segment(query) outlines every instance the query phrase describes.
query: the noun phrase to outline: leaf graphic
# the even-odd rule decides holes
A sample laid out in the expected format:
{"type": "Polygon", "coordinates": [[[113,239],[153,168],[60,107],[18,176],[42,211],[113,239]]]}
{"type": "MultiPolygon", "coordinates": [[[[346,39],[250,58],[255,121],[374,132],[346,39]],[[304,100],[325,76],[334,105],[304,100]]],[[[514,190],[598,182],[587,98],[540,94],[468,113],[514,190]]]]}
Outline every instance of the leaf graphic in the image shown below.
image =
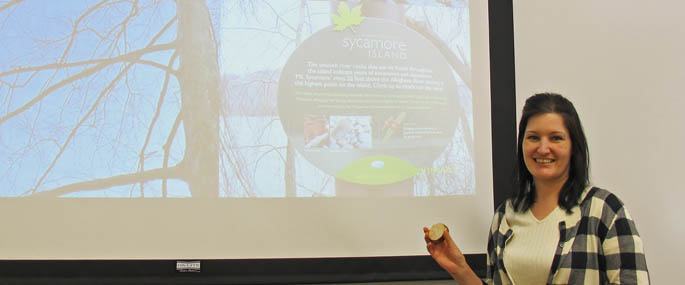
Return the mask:
{"type": "Polygon", "coordinates": [[[357,5],[359,6],[354,7],[351,12],[350,19],[352,25],[360,25],[362,21],[366,18],[361,16],[361,11],[362,5],[357,5]]]}
{"type": "Polygon", "coordinates": [[[391,117],[386,120],[385,125],[383,128],[385,131],[385,133],[382,139],[382,142],[385,142],[391,138],[400,127],[404,120],[406,116],[406,112],[402,112],[395,117],[396,118],[391,117]]]}
{"type": "Polygon", "coordinates": [[[361,16],[361,9],[362,5],[359,5],[350,10],[348,5],[344,2],[340,2],[338,6],[338,15],[332,14],[333,21],[336,25],[334,29],[338,31],[342,31],[348,28],[352,28],[352,26],[358,26],[366,18],[361,16]]]}

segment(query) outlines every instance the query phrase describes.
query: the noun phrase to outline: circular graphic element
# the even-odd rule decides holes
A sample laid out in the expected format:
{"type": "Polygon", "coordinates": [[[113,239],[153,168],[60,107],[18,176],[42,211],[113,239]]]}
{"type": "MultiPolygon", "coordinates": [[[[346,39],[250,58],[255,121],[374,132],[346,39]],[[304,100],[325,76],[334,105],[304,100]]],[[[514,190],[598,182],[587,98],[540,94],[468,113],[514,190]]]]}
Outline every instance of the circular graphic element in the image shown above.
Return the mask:
{"type": "Polygon", "coordinates": [[[336,178],[350,182],[359,184],[378,185],[388,184],[402,181],[417,175],[420,170],[403,160],[392,156],[370,156],[361,159],[354,162],[350,163],[337,174],[336,178]],[[377,166],[379,161],[383,167],[374,167],[374,162],[377,166]]]}
{"type": "MultiPolygon", "coordinates": [[[[372,167],[370,157],[393,157],[395,161],[400,161],[410,169],[429,167],[451,141],[457,124],[458,98],[455,75],[437,48],[428,40],[415,31],[395,22],[367,16],[360,25],[340,31],[331,26],[316,33],[306,40],[293,52],[281,72],[278,95],[278,109],[281,122],[289,138],[289,143],[311,163],[327,173],[350,182],[366,184],[378,184],[398,182],[390,174],[383,174],[387,179],[373,179],[356,172],[358,161],[366,161],[364,168],[379,170],[396,169],[385,160],[381,160],[385,165],[379,168],[372,167]]],[[[403,174],[418,172],[404,171],[403,174]]]]}

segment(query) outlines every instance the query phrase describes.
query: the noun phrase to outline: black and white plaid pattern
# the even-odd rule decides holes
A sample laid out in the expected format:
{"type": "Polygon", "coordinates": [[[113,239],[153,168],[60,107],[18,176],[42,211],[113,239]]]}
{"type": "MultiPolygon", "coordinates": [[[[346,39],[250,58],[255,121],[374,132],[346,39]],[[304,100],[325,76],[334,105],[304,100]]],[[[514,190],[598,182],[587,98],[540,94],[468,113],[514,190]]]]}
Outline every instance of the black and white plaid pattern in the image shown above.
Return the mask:
{"type": "MultiPolygon", "coordinates": [[[[571,214],[566,214],[565,219],[559,223],[560,239],[548,279],[547,284],[649,284],[649,277],[642,242],[634,223],[623,204],[614,194],[599,188],[593,187],[585,190],[581,197],[581,204],[574,208],[571,214]]],[[[488,240],[488,263],[487,276],[483,283],[490,284],[513,284],[507,273],[502,257],[506,242],[512,233],[505,218],[505,212],[513,210],[510,201],[497,208],[494,216],[488,240]]]]}

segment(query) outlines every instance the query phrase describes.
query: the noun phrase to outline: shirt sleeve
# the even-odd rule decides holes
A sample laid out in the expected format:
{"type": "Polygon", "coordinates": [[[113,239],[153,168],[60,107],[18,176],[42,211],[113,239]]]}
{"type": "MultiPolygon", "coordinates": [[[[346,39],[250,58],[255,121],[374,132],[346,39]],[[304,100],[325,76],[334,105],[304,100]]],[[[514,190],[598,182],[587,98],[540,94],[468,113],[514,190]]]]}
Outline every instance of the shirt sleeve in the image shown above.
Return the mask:
{"type": "Polygon", "coordinates": [[[504,215],[504,208],[506,203],[502,203],[496,210],[494,215],[492,221],[488,237],[487,247],[486,262],[486,277],[482,280],[484,284],[494,284],[494,281],[497,268],[497,254],[498,246],[496,240],[497,235],[499,232],[499,226],[504,215]]]}
{"type": "Polygon", "coordinates": [[[606,201],[608,207],[614,212],[614,216],[611,222],[607,227],[606,235],[602,243],[606,272],[610,284],[649,284],[649,278],[642,240],[639,235],[634,222],[623,204],[616,196],[610,195],[606,201]]]}
{"type": "MultiPolygon", "coordinates": [[[[493,284],[493,277],[495,268],[493,255],[496,256],[495,247],[493,239],[494,234],[491,229],[488,236],[487,248],[486,261],[486,277],[482,280],[484,284],[493,284]]],[[[495,219],[493,219],[493,224],[495,223],[495,219]]]]}

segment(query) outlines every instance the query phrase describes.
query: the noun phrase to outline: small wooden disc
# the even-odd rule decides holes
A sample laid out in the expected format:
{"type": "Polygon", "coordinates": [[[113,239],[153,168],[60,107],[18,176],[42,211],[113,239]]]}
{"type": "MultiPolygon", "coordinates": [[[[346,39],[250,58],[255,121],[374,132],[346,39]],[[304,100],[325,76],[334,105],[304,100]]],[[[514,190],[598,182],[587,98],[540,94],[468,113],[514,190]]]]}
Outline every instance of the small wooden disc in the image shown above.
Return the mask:
{"type": "Polygon", "coordinates": [[[442,239],[443,237],[444,232],[448,230],[447,226],[441,223],[436,223],[438,224],[435,224],[430,228],[429,235],[430,240],[434,241],[438,241],[442,239]]]}

